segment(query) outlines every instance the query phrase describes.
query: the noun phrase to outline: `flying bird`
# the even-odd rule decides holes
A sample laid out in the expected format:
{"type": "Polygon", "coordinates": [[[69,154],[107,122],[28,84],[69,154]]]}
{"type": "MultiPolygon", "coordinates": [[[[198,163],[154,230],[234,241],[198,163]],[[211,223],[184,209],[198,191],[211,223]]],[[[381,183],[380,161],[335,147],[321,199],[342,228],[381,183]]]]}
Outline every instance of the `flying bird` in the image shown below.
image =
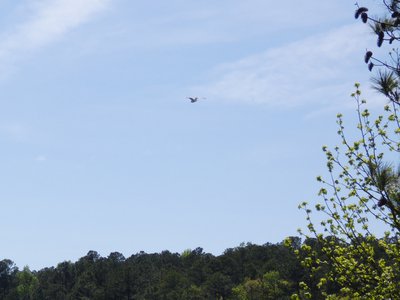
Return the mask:
{"type": "MultiPolygon", "coordinates": [[[[191,101],[191,103],[193,103],[197,102],[200,98],[198,97],[185,97],[191,101]]],[[[200,99],[207,99],[203,97],[203,98],[200,99]]]]}

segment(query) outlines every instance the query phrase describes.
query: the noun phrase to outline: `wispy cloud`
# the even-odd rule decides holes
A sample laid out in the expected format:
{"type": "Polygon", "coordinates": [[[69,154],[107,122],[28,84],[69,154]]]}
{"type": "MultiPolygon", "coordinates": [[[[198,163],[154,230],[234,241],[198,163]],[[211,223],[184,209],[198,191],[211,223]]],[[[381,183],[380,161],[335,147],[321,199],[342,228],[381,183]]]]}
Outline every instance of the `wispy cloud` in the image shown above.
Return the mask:
{"type": "Polygon", "coordinates": [[[239,42],[253,38],[266,39],[265,35],[275,35],[274,43],[280,40],[285,33],[292,30],[298,33],[302,31],[319,31],[321,27],[329,26],[338,20],[352,18],[352,4],[349,9],[349,16],[343,16],[343,7],[348,5],[337,1],[307,1],[299,5],[294,5],[291,1],[276,3],[263,0],[222,0],[216,1],[172,0],[161,4],[157,7],[138,1],[134,2],[129,19],[125,20],[123,15],[114,27],[112,35],[130,37],[122,39],[123,43],[127,41],[135,47],[161,47],[168,46],[177,47],[191,45],[202,45],[231,42],[239,42]]]}
{"type": "Polygon", "coordinates": [[[0,124],[0,136],[3,136],[11,139],[15,141],[22,141],[26,140],[29,135],[30,135],[31,131],[27,125],[23,123],[19,122],[12,122],[2,121],[0,124]]]}
{"type": "Polygon", "coordinates": [[[280,47],[269,49],[264,52],[244,58],[238,61],[218,66],[207,85],[192,88],[194,93],[199,93],[215,100],[268,104],[272,106],[291,107],[317,102],[325,103],[339,99],[348,99],[353,83],[361,78],[354,78],[360,73],[352,71],[364,67],[366,76],[368,72],[362,61],[363,54],[367,46],[372,44],[370,38],[374,38],[367,31],[365,27],[356,24],[315,36],[280,47]]]}
{"type": "Polygon", "coordinates": [[[12,61],[14,63],[25,55],[32,52],[53,42],[60,38],[73,29],[92,18],[95,14],[104,9],[108,6],[110,0],[43,0],[36,1],[28,8],[30,16],[23,22],[15,25],[16,26],[0,34],[2,36],[0,44],[0,69],[4,74],[4,70],[12,61]]]}
{"type": "Polygon", "coordinates": [[[40,163],[46,161],[47,159],[48,158],[44,155],[39,155],[35,157],[35,161],[40,162],[40,163]]]}

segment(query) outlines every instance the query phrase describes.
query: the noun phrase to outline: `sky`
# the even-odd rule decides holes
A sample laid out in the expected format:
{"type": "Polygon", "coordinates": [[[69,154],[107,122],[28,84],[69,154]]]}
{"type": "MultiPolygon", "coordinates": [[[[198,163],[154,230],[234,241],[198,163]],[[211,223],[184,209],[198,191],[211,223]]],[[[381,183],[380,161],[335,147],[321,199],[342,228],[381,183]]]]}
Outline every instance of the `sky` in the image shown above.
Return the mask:
{"type": "Polygon", "coordinates": [[[306,226],[305,216],[297,207],[301,201],[316,201],[319,187],[315,177],[326,172],[322,145],[335,146],[339,141],[336,132],[335,116],[340,111],[352,122],[355,106],[350,96],[359,81],[372,104],[381,101],[370,89],[370,74],[362,60],[365,50],[376,42],[367,27],[353,18],[355,7],[353,1],[301,1],[229,0],[210,1],[180,0],[163,1],[99,0],[0,0],[0,208],[0,259],[11,258],[20,268],[26,265],[36,270],[67,260],[75,261],[93,249],[104,257],[117,250],[127,257],[140,251],[151,253],[166,250],[177,253],[198,247],[216,255],[243,242],[260,244],[280,242],[306,226]],[[187,96],[205,97],[192,105],[187,96]]]}

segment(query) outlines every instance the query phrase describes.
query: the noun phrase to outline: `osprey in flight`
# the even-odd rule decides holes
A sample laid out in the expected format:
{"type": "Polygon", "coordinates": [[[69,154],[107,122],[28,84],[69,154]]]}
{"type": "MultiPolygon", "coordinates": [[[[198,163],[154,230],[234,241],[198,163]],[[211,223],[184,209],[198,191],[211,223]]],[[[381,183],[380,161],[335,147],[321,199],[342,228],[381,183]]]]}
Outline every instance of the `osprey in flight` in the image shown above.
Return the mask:
{"type": "MultiPolygon", "coordinates": [[[[185,97],[191,101],[191,103],[193,103],[197,102],[200,98],[198,98],[200,97],[185,97]]],[[[207,98],[202,98],[201,99],[205,99],[207,98]]]]}

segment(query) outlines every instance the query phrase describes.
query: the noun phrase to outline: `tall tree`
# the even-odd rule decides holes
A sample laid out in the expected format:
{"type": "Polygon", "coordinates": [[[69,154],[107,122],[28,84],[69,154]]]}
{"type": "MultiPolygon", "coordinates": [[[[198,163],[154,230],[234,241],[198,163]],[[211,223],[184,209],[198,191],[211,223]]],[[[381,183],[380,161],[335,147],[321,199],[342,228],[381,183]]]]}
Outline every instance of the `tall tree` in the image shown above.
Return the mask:
{"type": "Polygon", "coordinates": [[[36,276],[30,270],[28,266],[25,266],[22,271],[18,272],[16,276],[17,276],[17,285],[16,289],[19,296],[19,299],[24,300],[28,300],[35,299],[35,294],[39,285],[39,282],[36,276]]]}
{"type": "Polygon", "coordinates": [[[18,270],[18,269],[14,263],[14,262],[8,259],[5,259],[0,261],[0,298],[4,298],[8,293],[9,291],[13,286],[13,282],[15,281],[15,277],[18,270]]]}
{"type": "MultiPolygon", "coordinates": [[[[307,238],[314,237],[317,243],[314,247],[304,243],[296,252],[302,259],[302,264],[310,270],[310,279],[301,284],[302,292],[294,296],[295,298],[364,299],[400,299],[400,173],[397,162],[392,159],[400,152],[399,133],[400,135],[399,107],[400,53],[395,47],[388,55],[387,59],[375,57],[372,50],[367,51],[364,59],[370,71],[377,70],[373,80],[374,86],[388,101],[379,116],[372,117],[365,101],[362,97],[359,83],[355,85],[355,91],[352,95],[357,106],[356,113],[357,119],[358,139],[350,140],[345,133],[345,126],[341,113],[337,117],[338,131],[342,144],[331,150],[326,146],[322,147],[327,159],[328,176],[316,178],[322,185],[319,194],[322,200],[313,207],[304,202],[300,206],[306,213],[309,233],[301,233],[307,238]],[[383,236],[376,236],[374,227],[377,224],[386,230],[383,236]],[[312,212],[317,212],[319,222],[315,224],[312,212]]],[[[390,17],[370,17],[368,8],[357,5],[355,17],[365,23],[369,23],[377,37],[377,48],[386,43],[395,45],[400,39],[400,1],[382,1],[390,17]]]]}
{"type": "MultiPolygon", "coordinates": [[[[374,55],[375,49],[371,47],[371,49],[367,49],[364,57],[364,61],[368,66],[369,71],[378,70],[373,80],[374,84],[374,88],[382,94],[395,105],[400,105],[400,87],[399,83],[400,77],[400,56],[399,49],[395,47],[391,47],[391,50],[386,58],[379,57],[374,55]]],[[[377,47],[381,47],[386,44],[391,46],[400,41],[400,0],[382,0],[386,12],[381,16],[370,16],[369,9],[356,3],[357,8],[355,14],[355,18],[360,20],[364,23],[368,24],[375,34],[377,38],[377,47]]]]}

